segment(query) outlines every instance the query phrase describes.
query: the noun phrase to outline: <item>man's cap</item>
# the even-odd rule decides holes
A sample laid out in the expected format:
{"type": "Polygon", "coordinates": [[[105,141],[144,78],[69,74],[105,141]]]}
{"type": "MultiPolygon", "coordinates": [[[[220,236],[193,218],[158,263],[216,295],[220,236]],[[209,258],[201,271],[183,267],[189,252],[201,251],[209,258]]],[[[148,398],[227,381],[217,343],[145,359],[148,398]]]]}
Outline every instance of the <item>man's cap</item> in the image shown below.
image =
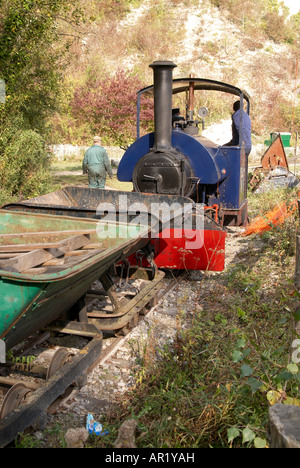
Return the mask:
{"type": "Polygon", "coordinates": [[[94,142],[97,141],[101,141],[101,137],[99,136],[95,136],[93,140],[94,142]]]}

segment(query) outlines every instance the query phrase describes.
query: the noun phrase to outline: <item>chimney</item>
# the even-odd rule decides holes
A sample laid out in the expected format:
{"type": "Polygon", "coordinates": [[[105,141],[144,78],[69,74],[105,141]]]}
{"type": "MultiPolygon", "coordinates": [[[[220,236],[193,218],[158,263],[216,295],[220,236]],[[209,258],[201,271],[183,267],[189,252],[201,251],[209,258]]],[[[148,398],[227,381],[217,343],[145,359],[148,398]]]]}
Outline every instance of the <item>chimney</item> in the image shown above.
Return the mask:
{"type": "Polygon", "coordinates": [[[155,61],[149,66],[153,69],[154,77],[154,122],[155,126],[154,133],[154,145],[153,150],[158,152],[172,147],[171,141],[172,127],[172,71],[177,65],[170,61],[155,61]]]}

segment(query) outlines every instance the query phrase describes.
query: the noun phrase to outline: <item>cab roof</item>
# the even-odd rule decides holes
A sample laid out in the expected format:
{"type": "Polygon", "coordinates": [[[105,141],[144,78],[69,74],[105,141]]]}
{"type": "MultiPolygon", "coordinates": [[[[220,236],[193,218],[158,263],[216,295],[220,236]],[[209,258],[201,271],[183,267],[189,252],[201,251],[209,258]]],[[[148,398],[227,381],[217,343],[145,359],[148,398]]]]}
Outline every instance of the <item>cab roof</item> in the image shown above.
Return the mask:
{"type": "MultiPolygon", "coordinates": [[[[176,94],[188,91],[190,83],[194,83],[194,90],[208,90],[224,92],[235,95],[241,97],[241,94],[249,103],[250,97],[247,92],[229,84],[213,80],[198,78],[190,78],[181,78],[172,80],[172,94],[176,94]]],[[[142,89],[137,93],[139,98],[143,93],[147,96],[154,96],[154,85],[151,85],[142,89]]]]}

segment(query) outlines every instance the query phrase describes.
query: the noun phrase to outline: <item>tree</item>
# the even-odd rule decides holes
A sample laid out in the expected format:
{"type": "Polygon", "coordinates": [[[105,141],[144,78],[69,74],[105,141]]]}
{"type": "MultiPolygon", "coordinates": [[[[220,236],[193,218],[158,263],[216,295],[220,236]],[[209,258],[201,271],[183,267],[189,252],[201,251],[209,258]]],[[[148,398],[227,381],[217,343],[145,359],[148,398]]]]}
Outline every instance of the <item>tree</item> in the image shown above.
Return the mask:
{"type": "MultiPolygon", "coordinates": [[[[74,116],[80,121],[84,120],[89,123],[92,132],[101,134],[105,143],[118,145],[121,147],[126,147],[134,141],[136,134],[136,105],[137,91],[145,85],[135,76],[123,70],[119,70],[114,76],[100,79],[89,78],[86,83],[75,91],[72,106],[74,116]]],[[[148,99],[142,101],[141,110],[141,120],[143,131],[149,131],[153,126],[153,102],[148,99]]]]}
{"type": "Polygon", "coordinates": [[[67,2],[63,0],[49,0],[45,2],[41,0],[0,0],[0,79],[6,83],[6,105],[0,108],[2,120],[18,113],[22,114],[28,127],[42,130],[45,118],[54,107],[59,88],[59,82],[69,46],[69,44],[61,25],[66,22],[68,28],[77,24],[79,11],[76,7],[78,0],[67,2]]]}
{"type": "Polygon", "coordinates": [[[70,44],[69,36],[79,19],[78,0],[71,2],[62,0],[0,0],[0,79],[6,90],[5,101],[1,94],[0,107],[0,196],[1,202],[12,197],[30,197],[42,192],[49,186],[49,157],[44,140],[46,133],[46,118],[55,107],[59,91],[60,76],[67,59],[67,54],[70,44]]]}

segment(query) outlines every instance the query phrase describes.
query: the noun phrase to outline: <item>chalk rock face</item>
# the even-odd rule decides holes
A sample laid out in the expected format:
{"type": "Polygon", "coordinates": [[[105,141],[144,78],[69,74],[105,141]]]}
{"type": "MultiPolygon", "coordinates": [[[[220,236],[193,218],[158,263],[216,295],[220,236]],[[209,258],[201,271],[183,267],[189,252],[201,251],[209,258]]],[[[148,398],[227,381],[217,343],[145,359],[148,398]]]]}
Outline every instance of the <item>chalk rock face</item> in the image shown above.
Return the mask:
{"type": "Polygon", "coordinates": [[[269,408],[269,432],[271,440],[270,447],[273,448],[300,448],[300,407],[282,404],[277,404],[269,408]]]}

